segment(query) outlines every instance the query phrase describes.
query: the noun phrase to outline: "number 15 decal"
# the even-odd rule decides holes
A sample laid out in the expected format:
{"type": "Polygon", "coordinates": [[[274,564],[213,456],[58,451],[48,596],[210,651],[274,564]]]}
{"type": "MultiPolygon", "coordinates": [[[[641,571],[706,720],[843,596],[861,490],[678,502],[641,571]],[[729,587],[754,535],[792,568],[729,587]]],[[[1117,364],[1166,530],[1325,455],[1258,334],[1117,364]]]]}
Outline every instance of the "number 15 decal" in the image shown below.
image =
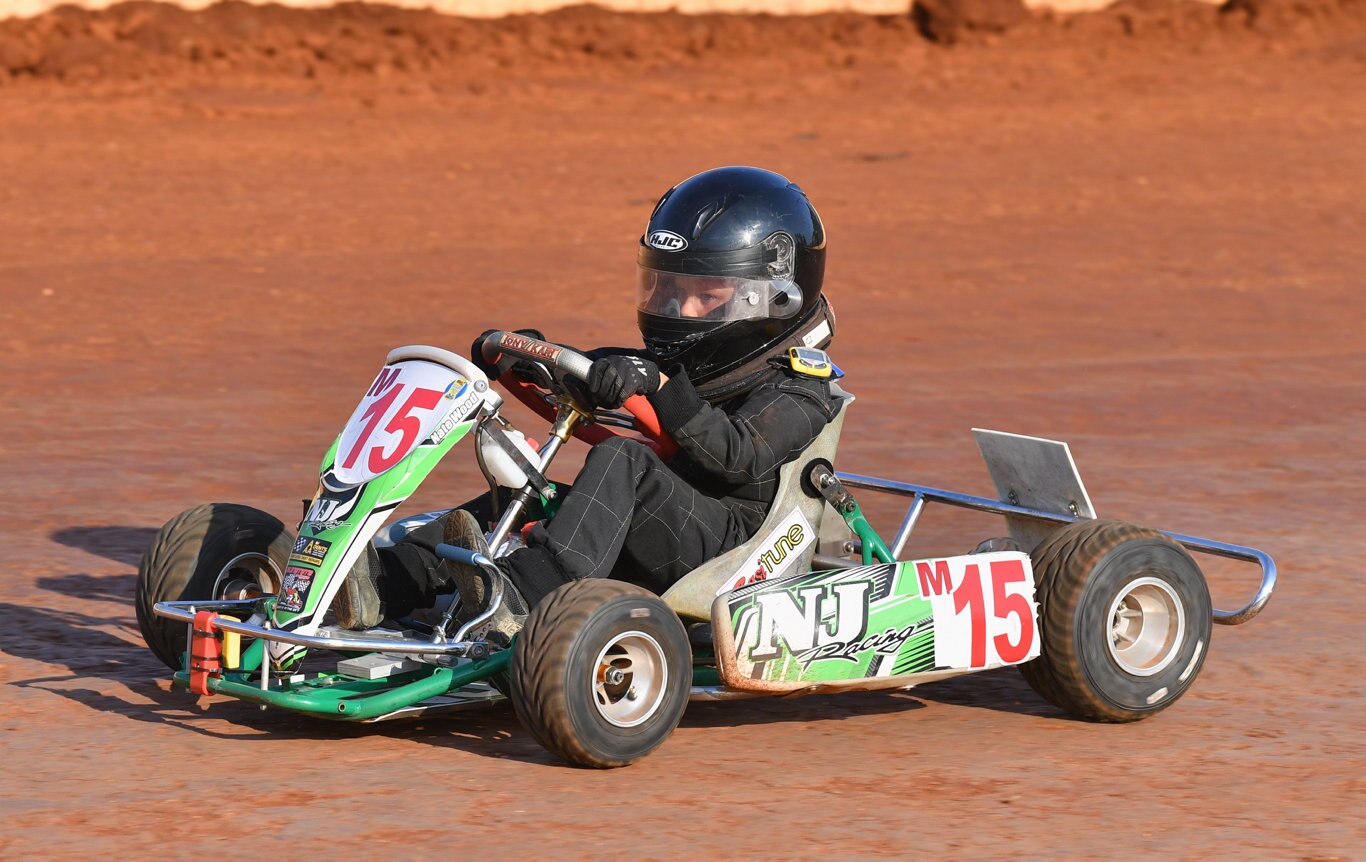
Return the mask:
{"type": "Polygon", "coordinates": [[[930,602],[934,618],[936,663],[939,667],[972,669],[1020,663],[1039,655],[1039,642],[1035,620],[1034,583],[1027,556],[1016,553],[995,553],[918,562],[914,564],[922,596],[930,602]]]}
{"type": "Polygon", "coordinates": [[[345,427],[338,442],[335,472],[341,481],[356,485],[368,481],[394,467],[415,449],[455,403],[443,398],[443,393],[457,381],[457,372],[437,364],[421,360],[411,360],[382,368],[345,427]]]}

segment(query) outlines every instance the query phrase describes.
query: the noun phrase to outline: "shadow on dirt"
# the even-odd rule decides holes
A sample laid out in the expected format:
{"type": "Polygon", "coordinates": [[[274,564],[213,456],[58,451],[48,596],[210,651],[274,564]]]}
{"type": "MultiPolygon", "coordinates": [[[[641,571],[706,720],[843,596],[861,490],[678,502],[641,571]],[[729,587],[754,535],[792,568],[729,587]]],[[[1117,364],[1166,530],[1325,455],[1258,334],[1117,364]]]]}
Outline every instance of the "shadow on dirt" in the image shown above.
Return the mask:
{"type": "Polygon", "coordinates": [[[10,681],[7,685],[50,693],[102,713],[117,715],[139,722],[167,725],[212,738],[247,743],[258,740],[301,739],[323,741],[379,736],[459,749],[482,756],[552,762],[553,758],[523,731],[511,709],[504,704],[481,712],[367,725],[337,722],[275,710],[262,711],[254,705],[223,698],[198,701],[186,691],[170,688],[169,671],[141,643],[130,600],[132,576],[95,577],[84,573],[47,578],[46,588],[114,605],[107,616],[0,602],[0,631],[6,632],[0,654],[62,668],[67,672],[10,681]]]}
{"type": "Polygon", "coordinates": [[[96,576],[78,573],[68,575],[39,577],[36,581],[38,587],[65,596],[115,603],[120,605],[131,614],[136,579],[136,575],[112,575],[96,576]]]}
{"type": "Polygon", "coordinates": [[[971,707],[1016,714],[1072,721],[1076,720],[1045,701],[1029,687],[1016,668],[1003,667],[916,687],[911,692],[916,698],[950,705],[971,707]]]}
{"type": "Polygon", "coordinates": [[[111,526],[77,526],[54,531],[49,537],[58,544],[75,548],[125,564],[137,566],[156,533],[158,529],[145,527],[111,526]]]}
{"type": "Polygon", "coordinates": [[[841,720],[862,715],[876,715],[908,712],[924,708],[924,704],[902,692],[862,692],[858,693],[815,695],[798,698],[759,698],[729,702],[691,702],[680,726],[698,728],[718,728],[779,723],[841,720]]]}
{"type": "MultiPolygon", "coordinates": [[[[8,685],[47,692],[95,710],[141,722],[168,725],[211,738],[236,741],[295,739],[322,741],[382,737],[456,749],[481,756],[563,765],[523,731],[510,705],[369,725],[350,724],[273,710],[263,712],[254,705],[222,698],[197,702],[189,693],[169,687],[169,671],[144,648],[138,633],[131,600],[134,575],[97,576],[75,573],[40,579],[40,586],[55,593],[109,605],[105,614],[0,603],[0,630],[7,632],[0,653],[64,669],[68,672],[12,681],[8,685]]],[[[790,699],[764,698],[735,702],[698,702],[690,705],[681,726],[693,728],[740,727],[775,723],[842,720],[857,716],[910,712],[924,708],[924,700],[1035,716],[1060,717],[1059,713],[1036,696],[1014,670],[1002,669],[917,688],[912,692],[869,692],[790,699]]]]}
{"type": "Polygon", "coordinates": [[[1040,698],[1013,668],[1001,668],[916,687],[910,690],[819,695],[795,698],[760,698],[735,702],[703,702],[691,704],[682,722],[684,727],[721,727],[791,721],[800,722],[843,719],[851,716],[889,714],[923,709],[929,702],[986,709],[998,712],[1068,720],[1072,719],[1040,698]]]}

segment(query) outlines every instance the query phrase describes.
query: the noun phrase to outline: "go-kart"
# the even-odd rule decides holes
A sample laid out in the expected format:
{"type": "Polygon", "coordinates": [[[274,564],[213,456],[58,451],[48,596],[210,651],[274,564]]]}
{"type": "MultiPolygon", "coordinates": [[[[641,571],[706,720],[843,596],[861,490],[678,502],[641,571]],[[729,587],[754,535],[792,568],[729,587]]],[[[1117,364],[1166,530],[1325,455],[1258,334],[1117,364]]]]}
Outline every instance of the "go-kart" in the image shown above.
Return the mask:
{"type": "Polygon", "coordinates": [[[294,533],[270,515],[238,504],[192,507],[163,526],[141,562],[136,593],[138,621],[148,647],[175,671],[174,682],[201,696],[218,695],[334,719],[365,722],[508,699],[538,742],[575,765],[624,766],[651,752],[672,733],[689,701],[897,688],[1015,664],[1038,694],[1072,715],[1110,723],[1143,719],[1171,705],[1191,687],[1208,653],[1212,623],[1241,625],[1262,610],[1276,585],[1275,563],[1255,549],[1097,518],[1066,444],[981,429],[974,433],[999,497],[992,499],[833,470],[836,448],[851,395],[832,383],[846,405],[804,454],[780,468],[779,490],[767,518],[751,540],[692,571],[660,596],[617,579],[567,583],[538,604],[508,648],[477,635],[502,601],[501,580],[489,555],[441,544],[438,554],[479,568],[489,600],[482,612],[461,614],[458,595],[429,611],[361,632],[331,623],[330,607],[367,541],[390,545],[440,511],[384,523],[458,441],[472,436],[479,465],[502,509],[486,538],[494,557],[515,546],[528,520],[554,517],[558,490],[546,473],[557,453],[574,435],[593,445],[626,432],[668,457],[676,448],[640,395],[619,411],[589,409],[578,392],[592,362],[571,349],[508,331],[487,337],[484,357],[504,370],[497,381],[552,424],[544,445],[534,444],[500,415],[504,402],[479,366],[449,351],[420,345],[394,349],[322,461],[318,487],[294,533]],[[927,502],[1003,515],[1008,534],[963,555],[899,560],[927,502]],[[1253,599],[1237,611],[1213,610],[1206,582],[1190,551],[1257,563],[1262,579],[1253,599]],[[854,490],[909,497],[906,515],[888,544],[865,519],[854,490]]]}

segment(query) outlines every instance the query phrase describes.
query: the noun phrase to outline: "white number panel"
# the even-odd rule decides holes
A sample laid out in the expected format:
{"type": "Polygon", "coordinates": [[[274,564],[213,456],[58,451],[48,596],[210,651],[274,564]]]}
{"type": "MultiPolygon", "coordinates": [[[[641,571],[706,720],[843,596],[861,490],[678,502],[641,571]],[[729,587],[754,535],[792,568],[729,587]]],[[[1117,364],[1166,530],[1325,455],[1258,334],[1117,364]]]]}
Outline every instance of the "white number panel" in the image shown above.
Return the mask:
{"type": "Polygon", "coordinates": [[[1034,599],[1034,580],[1029,558],[1022,553],[1000,552],[921,561],[913,563],[921,594],[931,605],[935,632],[935,664],[942,668],[976,669],[1021,663],[1038,656],[1037,605],[1034,599]]]}
{"type": "Polygon", "coordinates": [[[448,416],[462,419],[473,413],[482,400],[482,395],[471,382],[457,372],[440,364],[421,360],[410,360],[383,367],[344,428],[337,450],[334,472],[338,480],[349,485],[357,485],[371,480],[395,466],[425,439],[448,416]]]}

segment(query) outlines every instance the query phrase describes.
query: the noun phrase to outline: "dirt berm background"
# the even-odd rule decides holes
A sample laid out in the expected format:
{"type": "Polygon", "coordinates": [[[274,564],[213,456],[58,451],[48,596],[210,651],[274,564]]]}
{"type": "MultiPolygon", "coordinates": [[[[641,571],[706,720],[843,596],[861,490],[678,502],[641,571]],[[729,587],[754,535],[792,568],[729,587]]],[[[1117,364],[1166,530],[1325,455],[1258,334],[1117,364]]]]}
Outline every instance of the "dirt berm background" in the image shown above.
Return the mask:
{"type": "MultiPolygon", "coordinates": [[[[311,12],[227,4],[196,14],[144,3],[0,22],[0,534],[5,576],[0,605],[0,858],[17,859],[113,854],[593,858],[1149,857],[1330,859],[1362,855],[1363,700],[1359,659],[1366,430],[1366,34],[1359,5],[1237,0],[1223,7],[1132,1],[1075,18],[1037,13],[930,39],[912,18],[627,16],[588,9],[481,22],[357,5],[311,12]],[[577,346],[632,342],[634,248],[654,200],[671,184],[711,165],[763,164],[803,184],[829,226],[828,291],[840,314],[834,353],[854,392],[838,466],[973,493],[991,493],[968,429],[979,426],[1068,440],[1100,514],[1267,549],[1281,565],[1281,587],[1263,615],[1243,628],[1216,628],[1202,675],[1179,704],[1149,721],[1114,727],[1071,721],[1036,697],[1011,670],[896,693],[693,705],[669,743],[633,768],[600,774],[563,768],[527,737],[510,710],[353,728],[173,692],[138,637],[131,600],[136,562],[157,526],[194,503],[237,500],[295,520],[320,458],[390,347],[423,342],[462,351],[483,328],[533,325],[577,346]]],[[[986,515],[928,509],[909,554],[961,553],[1003,528],[986,515]]],[[[476,465],[458,449],[405,510],[451,505],[479,487],[476,465]]],[[[1217,560],[1207,566],[1217,607],[1236,607],[1253,592],[1255,571],[1217,560]]],[[[891,532],[900,510],[867,498],[874,524],[891,532]]],[[[577,446],[556,474],[573,475],[577,446]]]]}
{"type": "Polygon", "coordinates": [[[941,56],[925,54],[926,41],[1005,43],[1001,51],[1049,51],[1051,64],[1078,52],[1094,61],[1116,51],[1158,54],[1177,49],[1186,55],[1229,50],[1274,50],[1288,42],[1327,37],[1349,56],[1360,56],[1360,36],[1366,5],[1360,0],[1228,0],[1221,6],[1187,0],[1123,0],[1101,11],[1063,15],[1046,10],[1029,12],[1019,0],[923,0],[907,15],[736,16],[663,13],[622,14],[584,5],[540,15],[477,19],[352,2],[321,11],[227,1],[194,13],[169,4],[133,2],[94,12],[67,6],[33,18],[0,20],[0,80],[137,78],[238,73],[302,76],[386,76],[399,72],[469,80],[477,86],[508,74],[639,74],[679,68],[724,67],[747,75],[735,85],[743,90],[785,76],[871,65],[896,68],[910,77],[941,56]]]}

